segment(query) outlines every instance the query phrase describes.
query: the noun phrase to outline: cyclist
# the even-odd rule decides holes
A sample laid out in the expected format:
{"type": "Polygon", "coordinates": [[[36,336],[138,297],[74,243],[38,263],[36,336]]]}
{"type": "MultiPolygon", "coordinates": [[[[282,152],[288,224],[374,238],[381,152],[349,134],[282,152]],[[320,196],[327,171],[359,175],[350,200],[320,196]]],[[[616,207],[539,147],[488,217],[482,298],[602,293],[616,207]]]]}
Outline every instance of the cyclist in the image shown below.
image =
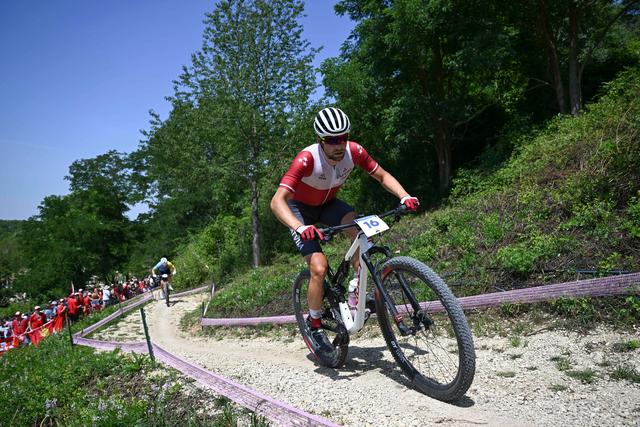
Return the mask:
{"type": "Polygon", "coordinates": [[[166,257],[162,257],[158,263],[151,269],[151,274],[154,279],[159,275],[168,274],[169,289],[172,290],[174,289],[171,287],[172,278],[176,273],[176,268],[166,257]]]}
{"type": "MultiPolygon", "coordinates": [[[[279,221],[289,228],[295,244],[298,250],[307,262],[311,276],[308,289],[309,323],[311,334],[320,352],[329,353],[333,348],[321,326],[321,307],[323,295],[323,283],[328,267],[328,262],[316,238],[324,238],[314,224],[320,222],[329,226],[352,223],[356,217],[356,211],[346,203],[336,198],[336,194],[356,165],[363,169],[381,184],[384,189],[398,197],[409,210],[416,210],[419,205],[418,199],[409,195],[398,181],[374,160],[361,145],[348,139],[351,125],[346,114],[341,109],[329,107],[321,110],[315,117],[314,128],[316,135],[316,143],[305,148],[297,154],[281,180],[277,190],[271,201],[271,209],[279,221]]],[[[357,235],[356,229],[350,229],[346,231],[353,240],[357,235]]],[[[357,272],[359,257],[354,257],[354,268],[357,272]]]]}

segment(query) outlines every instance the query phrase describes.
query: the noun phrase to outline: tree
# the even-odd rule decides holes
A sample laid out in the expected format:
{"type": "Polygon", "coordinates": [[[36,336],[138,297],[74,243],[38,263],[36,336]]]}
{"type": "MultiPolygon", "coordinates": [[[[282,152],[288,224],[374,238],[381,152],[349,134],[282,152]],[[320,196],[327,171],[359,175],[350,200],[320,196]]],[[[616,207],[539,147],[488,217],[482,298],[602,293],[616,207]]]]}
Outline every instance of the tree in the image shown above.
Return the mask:
{"type": "Polygon", "coordinates": [[[342,105],[351,96],[369,93],[365,109],[377,109],[377,116],[368,123],[380,123],[378,134],[382,135],[384,144],[391,145],[400,141],[405,145],[399,149],[411,152],[413,144],[431,145],[435,151],[440,193],[445,194],[451,182],[454,145],[464,137],[470,122],[480,117],[491,106],[515,102],[520,96],[526,84],[513,57],[509,28],[499,4],[492,2],[439,0],[427,2],[420,0],[381,1],[377,0],[342,0],[336,7],[337,13],[349,15],[357,24],[341,59],[323,64],[325,84],[342,105]],[[344,93],[343,88],[353,88],[354,76],[362,76],[369,86],[344,93]]]}
{"type": "Polygon", "coordinates": [[[26,262],[26,273],[18,277],[15,287],[32,295],[45,294],[56,296],[69,290],[70,282],[80,286],[93,275],[108,277],[125,262],[129,255],[130,225],[125,213],[128,209],[126,201],[136,199],[131,197],[124,155],[111,151],[96,158],[76,161],[70,167],[70,175],[65,178],[70,181],[71,193],[65,196],[47,196],[39,207],[39,214],[26,221],[19,236],[20,249],[26,262]]]}
{"type": "Polygon", "coordinates": [[[616,44],[628,44],[630,40],[638,40],[638,8],[640,1],[636,0],[615,1],[607,0],[565,0],[557,1],[539,0],[532,2],[522,0],[518,6],[523,10],[518,25],[534,33],[546,55],[549,79],[542,79],[554,90],[559,113],[576,115],[582,110],[583,104],[582,84],[585,68],[596,56],[605,57],[610,55],[606,50],[625,49],[616,44]]]}
{"type": "Polygon", "coordinates": [[[298,21],[303,12],[303,2],[296,0],[228,0],[219,2],[213,12],[206,17],[202,49],[193,55],[191,67],[185,68],[176,85],[175,103],[199,107],[208,103],[215,103],[216,107],[210,121],[210,126],[219,126],[225,133],[216,143],[217,147],[228,146],[232,149],[223,150],[225,163],[232,166],[236,180],[242,183],[251,207],[253,266],[259,266],[261,233],[259,210],[262,177],[273,156],[277,155],[277,150],[287,138],[287,130],[292,124],[292,117],[304,110],[310,94],[315,87],[313,70],[311,64],[315,52],[302,37],[302,28],[298,21]]]}

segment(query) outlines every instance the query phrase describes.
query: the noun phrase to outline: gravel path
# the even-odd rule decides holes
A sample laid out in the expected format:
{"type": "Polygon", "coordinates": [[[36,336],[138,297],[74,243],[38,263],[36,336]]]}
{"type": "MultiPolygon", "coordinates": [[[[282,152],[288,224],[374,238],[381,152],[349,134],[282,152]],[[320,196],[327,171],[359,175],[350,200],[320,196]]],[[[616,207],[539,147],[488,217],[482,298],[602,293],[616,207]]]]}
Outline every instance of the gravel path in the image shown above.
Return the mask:
{"type": "MultiPolygon", "coordinates": [[[[309,358],[307,349],[301,339],[282,334],[248,339],[229,337],[223,339],[189,335],[179,330],[178,323],[183,314],[199,307],[206,295],[183,297],[169,308],[156,301],[147,306],[146,312],[152,340],[167,350],[191,360],[219,374],[278,399],[341,424],[355,426],[420,426],[437,424],[450,426],[492,425],[510,425],[554,426],[563,425],[598,426],[640,426],[640,384],[624,380],[611,380],[610,373],[620,365],[640,371],[640,350],[622,351],[622,343],[640,339],[640,334],[623,333],[603,328],[582,335],[565,331],[544,331],[515,340],[501,337],[476,337],[477,369],[474,383],[467,394],[467,399],[457,406],[436,401],[407,387],[408,383],[391,357],[382,338],[370,335],[353,337],[346,366],[338,370],[318,366],[309,358]],[[583,376],[574,379],[568,373],[583,376]]],[[[128,318],[96,335],[100,339],[143,340],[139,314],[131,314],[128,318]]]]}

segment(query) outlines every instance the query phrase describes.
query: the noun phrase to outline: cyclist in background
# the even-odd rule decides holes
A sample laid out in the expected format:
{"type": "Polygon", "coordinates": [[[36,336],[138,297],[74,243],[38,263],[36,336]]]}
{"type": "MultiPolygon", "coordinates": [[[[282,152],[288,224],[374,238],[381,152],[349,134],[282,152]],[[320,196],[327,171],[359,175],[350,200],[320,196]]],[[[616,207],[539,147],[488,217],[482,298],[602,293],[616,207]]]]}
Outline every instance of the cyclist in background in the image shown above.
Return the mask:
{"type": "MultiPolygon", "coordinates": [[[[305,148],[296,156],[280,182],[279,187],[271,201],[271,209],[279,221],[289,228],[296,247],[308,264],[311,276],[308,289],[308,303],[310,314],[307,320],[319,350],[327,353],[332,351],[332,346],[322,328],[321,321],[321,307],[323,296],[323,282],[328,269],[328,262],[316,238],[324,238],[314,224],[320,222],[329,226],[352,223],[356,217],[356,212],[350,205],[336,198],[336,194],[356,165],[361,168],[380,183],[384,189],[393,194],[410,210],[416,210],[419,205],[418,199],[409,195],[398,181],[375,161],[360,144],[349,140],[351,124],[346,114],[341,109],[329,107],[319,111],[313,124],[316,135],[316,143],[305,148]]],[[[351,229],[346,231],[353,240],[357,235],[356,229],[351,229]]],[[[358,256],[355,260],[354,268],[357,272],[358,256]]]]}
{"type": "MultiPolygon", "coordinates": [[[[164,274],[168,275],[169,284],[171,284],[173,275],[177,274],[176,273],[176,269],[174,265],[169,261],[164,256],[151,270],[152,277],[155,278],[164,274]]],[[[170,285],[170,290],[174,290],[173,289],[170,285]]]]}

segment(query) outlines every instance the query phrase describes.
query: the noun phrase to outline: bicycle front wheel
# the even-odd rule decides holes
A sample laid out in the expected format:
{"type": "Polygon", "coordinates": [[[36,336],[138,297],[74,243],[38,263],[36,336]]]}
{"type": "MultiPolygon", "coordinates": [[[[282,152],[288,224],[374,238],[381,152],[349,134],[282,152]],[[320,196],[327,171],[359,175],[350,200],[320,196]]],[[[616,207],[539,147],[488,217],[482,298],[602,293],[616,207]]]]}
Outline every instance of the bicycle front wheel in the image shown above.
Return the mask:
{"type": "Polygon", "coordinates": [[[166,306],[168,307],[170,306],[169,299],[170,290],[170,286],[169,282],[165,282],[164,289],[166,306]]]}
{"type": "Polygon", "coordinates": [[[336,368],[344,364],[348,353],[349,336],[341,323],[336,320],[339,315],[339,311],[337,307],[332,307],[327,300],[326,295],[323,299],[322,308],[322,325],[327,337],[332,344],[333,348],[333,352],[326,354],[318,351],[318,346],[311,335],[311,331],[307,319],[309,314],[307,293],[310,276],[309,270],[303,270],[297,277],[294,282],[293,291],[293,306],[296,319],[302,337],[314,358],[321,364],[328,367],[336,368]]]}
{"type": "Polygon", "coordinates": [[[381,269],[381,282],[395,304],[399,314],[395,320],[385,305],[379,292],[376,292],[376,310],[379,324],[386,342],[395,360],[417,389],[427,395],[442,401],[455,401],[462,397],[472,384],[475,373],[475,351],[472,336],[465,315],[456,298],[441,278],[422,262],[408,257],[396,257],[385,262],[381,269]],[[420,307],[417,311],[411,300],[420,302],[420,307]]]}

